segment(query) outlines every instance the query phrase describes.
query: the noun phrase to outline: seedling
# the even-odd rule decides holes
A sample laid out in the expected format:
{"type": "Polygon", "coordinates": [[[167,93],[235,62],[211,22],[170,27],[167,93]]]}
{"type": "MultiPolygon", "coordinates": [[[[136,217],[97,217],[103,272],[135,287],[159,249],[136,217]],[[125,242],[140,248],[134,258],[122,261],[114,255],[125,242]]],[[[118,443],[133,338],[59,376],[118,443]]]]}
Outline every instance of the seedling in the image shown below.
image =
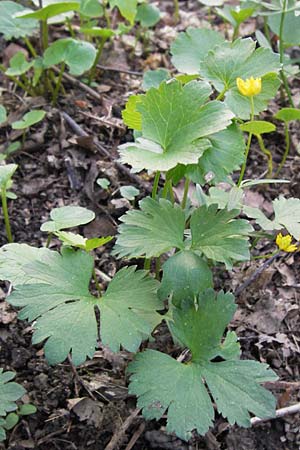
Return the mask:
{"type": "Polygon", "coordinates": [[[12,124],[12,128],[16,130],[23,130],[22,140],[22,144],[24,148],[26,134],[27,130],[32,126],[40,122],[45,117],[46,113],[45,111],[41,110],[34,110],[27,113],[23,116],[21,120],[13,122],[12,124]]]}
{"type": "Polygon", "coordinates": [[[3,105],[0,105],[0,125],[6,122],[7,118],[7,114],[6,109],[3,105]]]}
{"type": "Polygon", "coordinates": [[[233,7],[229,5],[225,5],[222,9],[220,8],[215,8],[218,15],[228,22],[233,26],[233,35],[232,40],[235,40],[239,35],[239,29],[241,24],[246,20],[253,15],[255,9],[254,7],[244,8],[240,8],[240,6],[233,7]]]}
{"type": "Polygon", "coordinates": [[[7,198],[14,199],[17,197],[12,192],[8,191],[12,185],[12,178],[18,166],[15,164],[9,164],[5,165],[0,165],[0,187],[2,207],[6,231],[7,239],[9,243],[13,242],[12,234],[10,224],[9,215],[8,211],[7,198]]]}
{"type": "Polygon", "coordinates": [[[96,182],[102,189],[107,190],[108,190],[110,185],[110,181],[106,178],[98,178],[96,181],[96,182]]]}
{"type": "Polygon", "coordinates": [[[139,189],[138,189],[133,186],[129,186],[122,186],[120,189],[121,196],[126,199],[130,201],[134,201],[136,196],[138,196],[140,193],[139,189]]]}
{"type": "Polygon", "coordinates": [[[4,441],[6,438],[6,430],[10,430],[18,423],[20,415],[21,416],[32,414],[36,412],[36,406],[29,404],[24,404],[19,407],[17,406],[16,401],[20,400],[22,396],[27,392],[25,390],[20,384],[10,381],[15,378],[15,373],[7,371],[8,372],[3,372],[3,369],[0,369],[0,441],[4,441]]]}
{"type": "Polygon", "coordinates": [[[282,159],[278,168],[276,172],[275,176],[279,176],[278,175],[285,163],[289,153],[290,148],[290,144],[289,123],[292,121],[296,120],[300,120],[300,111],[299,109],[291,108],[283,108],[277,112],[274,117],[276,119],[280,120],[284,122],[285,145],[285,151],[284,151],[282,159]]]}

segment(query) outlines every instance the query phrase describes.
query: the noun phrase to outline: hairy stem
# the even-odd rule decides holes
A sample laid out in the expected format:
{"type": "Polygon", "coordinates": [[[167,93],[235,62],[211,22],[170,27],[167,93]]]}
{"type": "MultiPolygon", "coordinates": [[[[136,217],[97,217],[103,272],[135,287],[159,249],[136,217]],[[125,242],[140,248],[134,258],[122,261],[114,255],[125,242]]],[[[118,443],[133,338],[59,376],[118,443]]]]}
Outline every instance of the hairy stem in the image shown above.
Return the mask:
{"type": "Polygon", "coordinates": [[[190,179],[188,178],[186,178],[184,186],[184,190],[183,197],[181,204],[181,208],[184,210],[186,207],[187,200],[188,196],[188,194],[190,183],[190,179]]]}
{"type": "Polygon", "coordinates": [[[265,147],[264,142],[260,134],[256,136],[257,137],[260,148],[262,151],[266,156],[268,160],[268,169],[267,178],[269,178],[272,176],[273,168],[273,161],[271,152],[265,147]]]}
{"type": "Polygon", "coordinates": [[[160,176],[160,171],[157,171],[155,177],[153,186],[152,191],[152,199],[155,199],[157,195],[158,188],[160,176]]]}
{"type": "Polygon", "coordinates": [[[283,3],[281,16],[279,34],[279,50],[281,69],[281,78],[287,95],[289,100],[290,106],[295,107],[292,97],[287,78],[283,67],[284,51],[284,43],[283,38],[284,24],[286,12],[287,0],[284,0],[283,3]]]}
{"type": "Polygon", "coordinates": [[[5,225],[6,233],[8,242],[11,243],[13,242],[12,234],[10,224],[8,210],[6,192],[6,186],[3,186],[1,190],[1,196],[3,213],[5,225]]]}
{"type": "Polygon", "coordinates": [[[59,92],[61,87],[62,79],[65,69],[65,62],[63,62],[62,64],[61,62],[60,71],[58,77],[58,79],[53,93],[52,100],[52,105],[54,106],[56,104],[59,92]]]}
{"type": "Polygon", "coordinates": [[[279,176],[278,175],[285,163],[290,149],[290,136],[287,122],[285,122],[284,125],[285,140],[285,144],[286,144],[284,153],[282,159],[278,168],[275,174],[275,177],[279,176]]]}

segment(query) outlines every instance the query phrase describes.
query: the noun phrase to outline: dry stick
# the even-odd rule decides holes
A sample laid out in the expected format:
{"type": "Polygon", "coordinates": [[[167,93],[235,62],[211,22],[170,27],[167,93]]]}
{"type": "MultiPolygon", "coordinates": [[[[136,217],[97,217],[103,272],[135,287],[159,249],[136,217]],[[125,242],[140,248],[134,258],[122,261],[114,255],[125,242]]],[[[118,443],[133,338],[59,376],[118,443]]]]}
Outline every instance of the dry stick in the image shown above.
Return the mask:
{"type": "Polygon", "coordinates": [[[91,390],[82,379],[78,373],[76,368],[73,363],[71,358],[69,354],[68,356],[68,360],[72,371],[75,378],[79,383],[87,392],[91,398],[95,401],[97,401],[97,399],[91,390]]]}
{"type": "MultiPolygon", "coordinates": [[[[102,98],[100,94],[95,91],[95,90],[83,83],[79,80],[75,78],[68,74],[64,73],[63,75],[63,79],[77,86],[81,89],[85,91],[94,98],[99,101],[102,101],[102,98]]],[[[58,75],[60,71],[57,67],[53,66],[52,68],[54,72],[56,72],[58,75]]]]}
{"type": "MultiPolygon", "coordinates": [[[[136,175],[130,172],[128,168],[117,161],[113,157],[104,146],[97,142],[93,142],[95,146],[99,152],[113,162],[120,172],[121,172],[133,182],[137,184],[143,188],[147,192],[151,192],[151,187],[149,183],[144,182],[136,175]]],[[[89,135],[66,113],[62,111],[62,116],[70,127],[78,136],[86,137],[89,135]]]]}
{"type": "Polygon", "coordinates": [[[135,444],[136,442],[142,434],[144,432],[145,428],[145,422],[142,422],[139,427],[135,432],[127,445],[125,449],[126,450],[131,450],[135,444]]]}
{"type": "Polygon", "coordinates": [[[116,72],[121,73],[123,73],[136,76],[143,76],[143,72],[139,72],[125,69],[110,67],[104,65],[98,64],[97,63],[97,68],[101,70],[108,71],[116,72]]]}
{"type": "Polygon", "coordinates": [[[234,295],[236,296],[240,295],[245,288],[246,288],[256,280],[259,276],[274,260],[280,256],[280,253],[277,253],[265,261],[250,277],[235,290],[234,295]]]}
{"type": "Polygon", "coordinates": [[[300,403],[298,403],[287,407],[286,407],[276,410],[276,416],[274,417],[266,418],[262,419],[258,417],[255,417],[251,418],[251,426],[277,418],[280,418],[290,414],[295,414],[300,412],[300,403]]]}

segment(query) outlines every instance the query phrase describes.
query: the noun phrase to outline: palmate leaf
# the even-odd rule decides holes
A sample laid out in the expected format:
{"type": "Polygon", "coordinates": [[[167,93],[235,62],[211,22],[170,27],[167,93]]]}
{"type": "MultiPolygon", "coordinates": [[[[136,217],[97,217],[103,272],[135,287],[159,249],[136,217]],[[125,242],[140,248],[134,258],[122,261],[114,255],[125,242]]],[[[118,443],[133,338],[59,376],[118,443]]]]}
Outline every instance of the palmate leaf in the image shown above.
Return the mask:
{"type": "MultiPolygon", "coordinates": [[[[131,165],[136,172],[143,169],[167,171],[179,164],[189,164],[196,163],[205,150],[210,146],[207,136],[226,128],[231,122],[233,115],[223,104],[217,101],[213,101],[205,104],[211,92],[210,86],[206,82],[191,81],[183,86],[179,81],[173,80],[169,82],[164,82],[157,88],[152,88],[144,95],[140,96],[140,103],[135,99],[136,111],[140,113],[142,126],[142,137],[135,143],[127,143],[120,146],[119,150],[122,162],[131,165]]],[[[138,116],[132,112],[131,107],[131,126],[138,121],[138,116]]]]}
{"type": "Polygon", "coordinates": [[[208,52],[214,48],[217,44],[221,44],[224,40],[223,36],[214,30],[206,29],[200,29],[189,27],[186,31],[179,34],[171,46],[172,62],[174,65],[180,72],[190,74],[199,74],[201,61],[207,56],[208,52]]]}
{"type": "Polygon", "coordinates": [[[123,222],[119,228],[119,233],[113,253],[121,257],[137,257],[144,256],[147,258],[156,257],[173,248],[183,248],[183,235],[185,227],[185,215],[181,208],[164,199],[160,199],[159,202],[149,197],[139,201],[140,210],[130,210],[119,219],[123,222]]]}
{"type": "Polygon", "coordinates": [[[228,211],[227,209],[219,210],[217,205],[212,205],[208,207],[204,205],[194,211],[191,217],[192,249],[202,251],[206,257],[224,263],[229,270],[232,266],[233,261],[245,261],[250,259],[249,246],[249,233],[254,230],[248,221],[241,219],[233,219],[238,215],[239,211],[235,210],[228,211]]]}
{"type": "Polygon", "coordinates": [[[63,248],[61,254],[47,249],[33,249],[26,245],[8,244],[3,259],[7,253],[10,257],[4,269],[0,266],[0,273],[4,271],[4,279],[14,279],[14,290],[8,299],[9,303],[22,308],[18,317],[34,321],[33,344],[47,340],[45,346],[45,355],[50,364],[63,362],[71,351],[74,364],[81,364],[87,357],[92,357],[97,346],[98,330],[95,308],[100,309],[100,332],[103,342],[117,352],[121,346],[130,351],[136,351],[143,339],[148,338],[154,328],[162,318],[156,311],[163,308],[157,297],[158,282],[147,275],[146,271],[135,271],[135,267],[125,268],[119,271],[111,282],[105,294],[100,298],[92,296],[89,291],[89,284],[93,268],[93,258],[84,251],[74,251],[69,248],[63,248]]]}
{"type": "Polygon", "coordinates": [[[230,174],[240,166],[244,160],[245,142],[243,135],[236,124],[233,124],[226,129],[209,137],[211,147],[207,149],[199,160],[197,164],[187,166],[185,173],[186,176],[196,183],[202,184],[206,183],[205,175],[210,174],[210,183],[216,184],[226,180],[227,176],[230,174]]]}
{"type": "Polygon", "coordinates": [[[208,431],[214,417],[214,410],[209,392],[217,406],[218,411],[232,424],[236,423],[243,426],[250,426],[250,412],[260,417],[273,417],[275,413],[275,398],[258,383],[276,379],[276,375],[273,371],[269,370],[267,365],[252,361],[237,360],[237,351],[228,351],[232,344],[233,332],[225,341],[222,348],[221,339],[225,328],[232,317],[235,310],[234,298],[231,294],[217,293],[210,289],[198,297],[196,305],[190,306],[188,310],[175,310],[171,327],[176,339],[191,350],[192,358],[190,362],[186,364],[180,363],[169,356],[158,351],[148,350],[137,355],[134,362],[130,364],[128,370],[131,375],[130,380],[129,392],[138,396],[138,407],[142,408],[144,416],[148,419],[160,419],[167,409],[167,431],[175,432],[181,439],[188,440],[194,430],[203,435],[208,431]],[[210,362],[217,354],[225,358],[224,347],[227,340],[227,354],[230,360],[219,362],[210,362]],[[204,382],[208,385],[209,393],[205,387],[204,382]],[[173,378],[170,383],[170,373],[173,378]]]}
{"type": "Polygon", "coordinates": [[[274,215],[274,219],[272,220],[268,219],[260,209],[247,206],[244,206],[243,209],[244,213],[249,217],[256,219],[257,224],[264,230],[280,230],[284,228],[298,241],[300,238],[300,199],[296,198],[291,198],[287,199],[283,196],[281,196],[273,201],[274,215]]]}
{"type": "Polygon", "coordinates": [[[29,9],[15,2],[11,1],[4,1],[6,0],[0,2],[0,34],[4,35],[5,39],[9,40],[15,38],[30,36],[38,29],[38,21],[31,19],[18,19],[15,15],[29,9]]]}

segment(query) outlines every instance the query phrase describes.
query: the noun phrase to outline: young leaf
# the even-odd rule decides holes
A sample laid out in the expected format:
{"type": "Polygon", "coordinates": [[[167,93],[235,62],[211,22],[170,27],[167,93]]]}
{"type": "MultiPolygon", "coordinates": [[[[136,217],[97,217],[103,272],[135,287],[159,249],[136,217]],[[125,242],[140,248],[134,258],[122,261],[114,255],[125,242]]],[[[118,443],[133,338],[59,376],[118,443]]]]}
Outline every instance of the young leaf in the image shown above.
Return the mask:
{"type": "Polygon", "coordinates": [[[255,135],[260,135],[266,133],[274,132],[276,130],[276,126],[273,124],[269,122],[265,121],[253,120],[254,121],[247,122],[240,125],[240,129],[245,132],[254,134],[255,135]]]}
{"type": "Polygon", "coordinates": [[[94,62],[96,55],[96,49],[90,42],[80,41],[70,38],[66,38],[64,39],[60,39],[51,44],[46,50],[44,54],[44,65],[47,67],[61,63],[65,63],[69,68],[71,74],[77,76],[82,74],[91,68],[94,62]]]}
{"type": "Polygon", "coordinates": [[[71,228],[86,224],[94,220],[95,216],[94,212],[82,207],[69,205],[71,206],[65,206],[53,209],[50,214],[51,221],[47,221],[41,225],[41,231],[52,232],[56,232],[67,228],[71,228]]]}
{"type": "Polygon", "coordinates": [[[189,250],[185,250],[175,254],[166,261],[163,266],[163,276],[161,286],[158,292],[160,298],[164,300],[168,295],[172,294],[172,303],[177,306],[179,306],[183,300],[188,301],[194,301],[194,297],[199,294],[199,293],[213,286],[212,273],[207,264],[202,258],[195,253],[189,250]]]}
{"type": "Polygon", "coordinates": [[[15,413],[11,413],[9,414],[8,414],[5,420],[5,425],[4,425],[6,430],[11,430],[17,424],[19,420],[19,416],[15,413]]]}
{"type": "Polygon", "coordinates": [[[159,22],[160,18],[160,10],[154,5],[149,4],[145,3],[143,3],[137,6],[137,13],[135,17],[135,21],[140,23],[142,27],[147,28],[153,27],[154,26],[159,22]]]}
{"type": "Polygon", "coordinates": [[[34,65],[34,61],[32,61],[28,62],[23,52],[19,51],[11,58],[9,62],[10,66],[6,71],[5,74],[8,76],[19,76],[25,73],[34,65]]]}
{"type": "Polygon", "coordinates": [[[16,164],[6,164],[4,165],[0,165],[0,190],[7,185],[7,184],[11,179],[18,167],[18,165],[16,164]]]}
{"type": "Polygon", "coordinates": [[[15,376],[15,372],[3,372],[3,369],[0,369],[0,416],[5,416],[7,412],[13,411],[17,409],[16,401],[20,399],[26,392],[24,388],[20,385],[16,383],[11,381],[15,376]]]}
{"type": "Polygon", "coordinates": [[[257,223],[262,229],[267,230],[280,230],[285,227],[289,233],[298,241],[300,236],[300,199],[296,198],[291,198],[287,199],[281,196],[273,201],[274,214],[275,216],[273,220],[268,219],[260,209],[244,206],[243,210],[248,217],[255,218],[257,223]]]}
{"type": "Polygon", "coordinates": [[[0,125],[6,122],[7,118],[7,114],[6,109],[3,105],[0,105],[0,125]]]}
{"type": "Polygon", "coordinates": [[[41,121],[45,117],[46,113],[45,111],[41,110],[34,110],[25,114],[21,120],[13,122],[12,124],[12,128],[14,129],[18,129],[20,130],[28,128],[37,123],[41,121]]]}
{"type": "Polygon", "coordinates": [[[189,27],[186,31],[179,34],[171,46],[172,62],[179,71],[188,74],[197,74],[200,70],[200,64],[207,55],[209,51],[213,49],[216,45],[224,42],[224,39],[222,35],[213,30],[207,29],[200,29],[189,27]]]}
{"type": "MultiPolygon", "coordinates": [[[[170,74],[168,70],[163,68],[158,68],[160,69],[153,70],[149,70],[144,73],[142,87],[147,92],[151,87],[158,88],[161,83],[170,79],[170,74]]],[[[129,100],[133,98],[134,96],[131,96],[129,100]]],[[[139,96],[135,96],[137,97],[139,98],[139,96]]],[[[134,109],[136,109],[135,106],[134,109]]]]}
{"type": "Polygon", "coordinates": [[[163,253],[175,247],[182,249],[184,245],[183,242],[183,235],[185,227],[185,215],[181,208],[164,199],[160,199],[159,202],[149,197],[139,201],[140,210],[130,210],[119,219],[123,222],[118,229],[119,233],[113,253],[119,257],[138,257],[145,256],[146,258],[157,257],[163,253]]]}
{"type": "Polygon", "coordinates": [[[122,112],[122,117],[125,124],[130,128],[139,131],[143,130],[142,129],[142,119],[141,115],[138,111],[137,108],[138,104],[142,103],[142,96],[140,95],[133,95],[131,96],[130,96],[125,106],[125,108],[122,112]]]}
{"type": "Polygon", "coordinates": [[[245,261],[250,259],[249,246],[249,233],[254,230],[248,221],[241,219],[234,219],[239,212],[238,210],[218,210],[217,205],[212,205],[208,207],[204,205],[194,211],[191,217],[192,249],[202,251],[206,257],[220,262],[224,262],[227,268],[230,269],[234,261],[245,261]]]}
{"type": "MultiPolygon", "coordinates": [[[[217,294],[210,289],[198,297],[197,304],[183,310],[176,310],[171,324],[172,332],[184,347],[188,347],[192,354],[192,360],[186,364],[180,363],[169,356],[158,351],[148,350],[137,355],[133,363],[129,365],[128,370],[131,375],[129,388],[129,392],[138,396],[138,407],[143,408],[143,415],[148,419],[160,419],[167,409],[167,432],[175,432],[181,439],[188,440],[194,430],[203,435],[207,432],[212,423],[214,412],[212,402],[204,384],[207,384],[220,413],[229,420],[230,424],[236,423],[243,426],[250,426],[250,420],[249,411],[260,417],[273,417],[275,413],[275,398],[258,384],[262,382],[277,379],[276,373],[268,369],[267,364],[261,364],[254,361],[240,361],[231,358],[236,355],[236,350],[228,352],[229,344],[224,342],[222,349],[221,339],[224,331],[236,308],[233,295],[221,292],[217,294]],[[210,362],[217,355],[224,355],[224,345],[231,360],[219,362],[210,362]],[[170,383],[170,374],[172,374],[172,383],[170,383]]],[[[229,341],[233,340],[231,335],[229,341]]]]}
{"type": "Polygon", "coordinates": [[[121,346],[131,352],[136,352],[140,345],[142,340],[148,338],[154,328],[161,322],[162,318],[156,311],[163,309],[163,303],[157,299],[157,291],[159,284],[156,280],[148,276],[146,271],[141,270],[135,271],[135,266],[130,266],[122,269],[118,272],[109,285],[104,296],[99,300],[101,337],[103,343],[109,346],[112,351],[118,352],[121,346]]]}
{"type": "Polygon", "coordinates": [[[96,182],[102,189],[107,190],[108,190],[108,189],[110,185],[110,181],[106,178],[98,178],[96,181],[96,182]]]}
{"type": "Polygon", "coordinates": [[[73,233],[71,232],[59,231],[54,234],[62,241],[65,246],[66,245],[83,249],[88,252],[100,247],[111,241],[114,238],[110,236],[100,238],[96,238],[88,239],[78,234],[73,233]]]}
{"type": "Polygon", "coordinates": [[[300,109],[294,108],[283,108],[277,112],[274,116],[274,118],[287,122],[295,120],[300,120],[300,109]]]}
{"type": "Polygon", "coordinates": [[[79,11],[80,15],[91,18],[95,17],[96,18],[102,17],[104,12],[103,6],[99,3],[99,0],[81,0],[80,5],[80,9],[79,11]]]}
{"type": "Polygon", "coordinates": [[[201,155],[210,145],[206,137],[227,127],[230,123],[233,115],[222,103],[215,101],[204,104],[211,92],[209,85],[203,82],[193,81],[183,86],[179,81],[174,80],[168,83],[164,82],[157,89],[151,88],[146,94],[141,96],[141,101],[136,104],[137,111],[141,114],[142,126],[142,138],[138,139],[136,143],[127,143],[120,146],[119,150],[122,162],[131,165],[137,172],[143,169],[167,171],[171,169],[179,163],[184,164],[196,163],[201,155]]]}
{"type": "Polygon", "coordinates": [[[117,7],[119,10],[122,16],[129,21],[131,25],[134,25],[134,20],[137,13],[137,7],[138,1],[136,0],[109,0],[110,5],[112,8],[117,7]]]}
{"type": "MultiPolygon", "coordinates": [[[[268,73],[262,77],[262,88],[261,93],[253,97],[254,105],[254,113],[258,114],[266,109],[270,100],[275,97],[276,94],[280,85],[280,80],[275,73],[268,73]]],[[[251,106],[250,105],[249,98],[244,96],[239,92],[237,87],[233,86],[226,95],[225,102],[229,109],[234,112],[236,116],[244,120],[250,119],[251,106]]]]}
{"type": "Polygon", "coordinates": [[[80,8],[80,2],[58,2],[49,4],[40,9],[36,11],[30,12],[25,11],[24,13],[18,15],[19,18],[34,19],[43,21],[47,21],[51,18],[62,14],[71,11],[78,11],[80,8]]]}
{"type": "Polygon", "coordinates": [[[35,406],[31,404],[24,404],[20,406],[18,410],[18,414],[24,416],[34,414],[37,410],[36,406],[35,406]]]}
{"type": "Polygon", "coordinates": [[[195,183],[204,184],[207,182],[206,177],[207,173],[211,174],[210,183],[216,184],[225,181],[229,175],[241,165],[244,160],[245,142],[243,135],[236,124],[232,124],[226,129],[209,137],[211,147],[207,149],[199,160],[197,164],[187,166],[185,174],[188,177],[195,183]]]}
{"type": "Polygon", "coordinates": [[[138,196],[140,193],[139,189],[138,189],[133,186],[127,185],[129,186],[122,186],[120,189],[121,196],[126,199],[130,201],[134,200],[136,196],[138,196]]]}
{"type": "Polygon", "coordinates": [[[3,34],[6,40],[15,39],[22,37],[30,36],[36,31],[38,27],[38,21],[31,19],[22,20],[16,17],[15,15],[29,9],[15,2],[11,1],[6,1],[4,0],[0,2],[0,34],[3,34]]]}

